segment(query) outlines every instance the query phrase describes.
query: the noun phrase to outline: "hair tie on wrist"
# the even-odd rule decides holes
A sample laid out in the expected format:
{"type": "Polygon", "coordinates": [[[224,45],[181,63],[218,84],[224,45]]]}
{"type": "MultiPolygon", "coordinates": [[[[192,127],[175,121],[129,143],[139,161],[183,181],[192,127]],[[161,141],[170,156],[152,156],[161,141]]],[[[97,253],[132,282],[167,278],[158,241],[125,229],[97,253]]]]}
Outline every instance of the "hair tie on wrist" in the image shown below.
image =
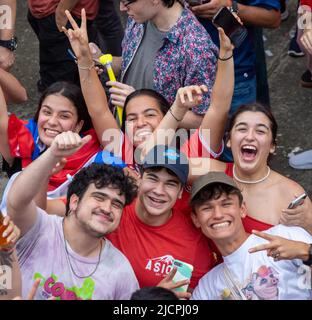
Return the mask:
{"type": "Polygon", "coordinates": [[[182,121],[182,119],[178,119],[173,113],[170,107],[169,110],[169,111],[173,118],[178,122],[182,121]]]}
{"type": "Polygon", "coordinates": [[[224,61],[230,60],[233,56],[233,52],[232,55],[227,58],[220,58],[220,55],[218,58],[219,60],[224,61]]]}

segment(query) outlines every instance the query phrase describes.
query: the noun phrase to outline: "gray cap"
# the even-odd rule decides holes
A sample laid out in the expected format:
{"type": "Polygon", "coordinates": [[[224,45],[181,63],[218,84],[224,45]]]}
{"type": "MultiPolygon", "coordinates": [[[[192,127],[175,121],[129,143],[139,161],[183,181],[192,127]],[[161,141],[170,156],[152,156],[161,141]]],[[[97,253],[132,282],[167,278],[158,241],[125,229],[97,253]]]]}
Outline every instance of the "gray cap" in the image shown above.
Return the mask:
{"type": "Polygon", "coordinates": [[[202,176],[195,181],[192,186],[191,195],[191,199],[192,199],[205,187],[211,184],[218,183],[226,184],[235,188],[238,189],[238,188],[233,179],[231,178],[223,172],[210,172],[207,174],[202,176]]]}

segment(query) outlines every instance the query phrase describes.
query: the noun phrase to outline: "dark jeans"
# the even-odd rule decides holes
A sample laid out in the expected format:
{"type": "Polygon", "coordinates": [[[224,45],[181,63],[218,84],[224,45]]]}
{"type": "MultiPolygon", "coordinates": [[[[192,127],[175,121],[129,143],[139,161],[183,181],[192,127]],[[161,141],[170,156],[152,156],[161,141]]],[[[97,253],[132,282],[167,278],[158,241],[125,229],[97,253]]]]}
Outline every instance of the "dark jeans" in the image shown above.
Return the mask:
{"type": "Polygon", "coordinates": [[[257,60],[256,67],[257,89],[257,101],[266,106],[270,108],[270,101],[269,88],[267,74],[266,64],[266,60],[263,41],[263,33],[262,28],[256,27],[258,28],[254,28],[254,43],[256,54],[256,62],[257,60]]]}
{"type": "Polygon", "coordinates": [[[104,53],[109,53],[115,56],[121,56],[122,52],[121,44],[124,34],[123,26],[122,25],[120,15],[117,11],[113,0],[102,0],[100,4],[98,15],[95,20],[95,26],[97,30],[98,34],[99,45],[101,49],[104,53]]]}
{"type": "MultiPolygon", "coordinates": [[[[76,64],[69,55],[67,50],[71,47],[66,35],[58,30],[55,21],[55,15],[53,14],[42,19],[38,19],[33,16],[29,10],[27,18],[39,41],[39,46],[40,82],[38,82],[38,89],[42,91],[54,82],[63,80],[64,81],[71,81],[80,86],[78,70],[76,64]]],[[[95,38],[91,28],[92,22],[88,22],[88,34],[90,28],[90,35],[91,39],[95,38]]],[[[80,26],[80,20],[76,19],[76,20],[80,26]]]]}

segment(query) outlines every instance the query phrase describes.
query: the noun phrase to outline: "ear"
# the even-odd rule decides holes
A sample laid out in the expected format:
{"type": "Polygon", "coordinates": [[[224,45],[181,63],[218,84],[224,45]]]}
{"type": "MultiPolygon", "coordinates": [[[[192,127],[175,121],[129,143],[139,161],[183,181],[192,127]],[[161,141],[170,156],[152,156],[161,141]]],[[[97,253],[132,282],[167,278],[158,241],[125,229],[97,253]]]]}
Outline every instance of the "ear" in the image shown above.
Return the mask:
{"type": "Polygon", "coordinates": [[[192,220],[194,224],[197,228],[200,228],[201,226],[198,220],[196,213],[192,210],[191,215],[192,220]]]}
{"type": "Polygon", "coordinates": [[[184,189],[182,185],[181,186],[178,196],[178,199],[181,199],[182,198],[183,190],[184,189]]]}
{"type": "Polygon", "coordinates": [[[231,144],[230,139],[229,137],[226,142],[226,146],[229,148],[231,148],[231,144]]]}
{"type": "Polygon", "coordinates": [[[73,212],[75,212],[77,209],[79,201],[79,197],[75,194],[74,194],[70,197],[69,204],[69,209],[73,212]]]}
{"type": "Polygon", "coordinates": [[[81,130],[83,126],[84,122],[84,120],[80,120],[79,123],[78,122],[74,129],[75,134],[76,133],[79,133],[81,130]]]}
{"type": "Polygon", "coordinates": [[[245,218],[247,215],[247,209],[245,201],[243,201],[240,209],[240,214],[242,218],[245,218]]]}
{"type": "Polygon", "coordinates": [[[271,144],[270,151],[271,155],[272,154],[274,153],[276,149],[276,145],[275,144],[271,144]]]}

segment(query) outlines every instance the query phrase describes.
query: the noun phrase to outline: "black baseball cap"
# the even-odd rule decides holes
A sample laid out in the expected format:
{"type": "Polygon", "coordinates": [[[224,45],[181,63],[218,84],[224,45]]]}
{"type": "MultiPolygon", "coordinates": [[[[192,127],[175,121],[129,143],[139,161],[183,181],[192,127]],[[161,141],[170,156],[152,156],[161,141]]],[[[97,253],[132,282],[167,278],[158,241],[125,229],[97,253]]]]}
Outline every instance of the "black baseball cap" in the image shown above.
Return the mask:
{"type": "Polygon", "coordinates": [[[156,167],[161,167],[166,168],[173,172],[179,179],[182,184],[185,185],[187,181],[189,172],[189,167],[188,158],[181,152],[176,148],[164,145],[157,145],[152,149],[150,150],[146,156],[143,161],[143,169],[151,168],[156,167]]]}

